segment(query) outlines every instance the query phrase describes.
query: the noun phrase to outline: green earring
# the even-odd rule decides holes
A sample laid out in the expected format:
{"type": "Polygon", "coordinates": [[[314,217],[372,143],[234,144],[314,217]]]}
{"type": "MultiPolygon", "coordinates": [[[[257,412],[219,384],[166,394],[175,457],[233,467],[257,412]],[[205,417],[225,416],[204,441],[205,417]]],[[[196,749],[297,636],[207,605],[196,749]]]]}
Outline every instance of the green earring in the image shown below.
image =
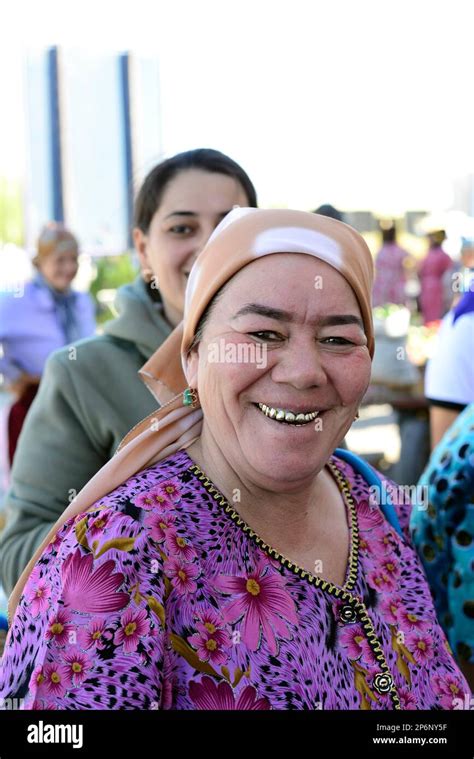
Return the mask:
{"type": "Polygon", "coordinates": [[[197,391],[193,388],[188,387],[184,390],[183,395],[183,406],[189,406],[196,407],[198,403],[198,398],[197,391]]]}

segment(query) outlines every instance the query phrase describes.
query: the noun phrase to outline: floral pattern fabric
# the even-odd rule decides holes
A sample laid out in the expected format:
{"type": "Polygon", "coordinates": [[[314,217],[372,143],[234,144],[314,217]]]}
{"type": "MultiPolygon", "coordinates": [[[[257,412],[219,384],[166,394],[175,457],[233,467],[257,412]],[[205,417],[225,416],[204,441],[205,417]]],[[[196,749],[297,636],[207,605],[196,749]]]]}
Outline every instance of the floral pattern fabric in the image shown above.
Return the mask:
{"type": "Polygon", "coordinates": [[[8,635],[0,673],[0,697],[22,699],[24,709],[177,709],[181,710],[356,709],[451,709],[470,691],[453,658],[436,616],[422,568],[408,537],[409,504],[396,505],[405,536],[403,541],[370,498],[367,483],[348,464],[333,456],[329,465],[346,502],[351,546],[344,586],[337,586],[294,565],[259,539],[183,450],[136,475],[84,513],[66,523],[39,560],[27,584],[8,635]]]}

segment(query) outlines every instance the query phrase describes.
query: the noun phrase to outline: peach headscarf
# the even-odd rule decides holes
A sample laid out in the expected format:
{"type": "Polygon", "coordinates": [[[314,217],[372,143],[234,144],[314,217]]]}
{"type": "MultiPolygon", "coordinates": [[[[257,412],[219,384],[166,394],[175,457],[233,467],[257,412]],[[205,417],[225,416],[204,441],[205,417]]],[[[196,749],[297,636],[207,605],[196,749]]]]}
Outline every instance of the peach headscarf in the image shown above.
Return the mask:
{"type": "Polygon", "coordinates": [[[183,405],[183,391],[186,387],[185,359],[201,317],[218,290],[245,266],[260,257],[276,253],[301,253],[310,255],[331,265],[344,276],[356,295],[362,315],[369,352],[373,357],[374,343],[371,304],[373,273],[372,256],[363,238],[351,227],[334,219],[311,213],[293,210],[236,208],[228,214],[215,230],[191,271],[186,291],[184,319],[139,372],[143,379],[162,406],[133,428],[123,440],[114,456],[84,487],[70,504],[50,531],[23,572],[10,597],[8,614],[11,618],[30,573],[45,548],[65,522],[83,512],[136,473],[188,446],[200,435],[202,424],[202,410],[183,405]]]}

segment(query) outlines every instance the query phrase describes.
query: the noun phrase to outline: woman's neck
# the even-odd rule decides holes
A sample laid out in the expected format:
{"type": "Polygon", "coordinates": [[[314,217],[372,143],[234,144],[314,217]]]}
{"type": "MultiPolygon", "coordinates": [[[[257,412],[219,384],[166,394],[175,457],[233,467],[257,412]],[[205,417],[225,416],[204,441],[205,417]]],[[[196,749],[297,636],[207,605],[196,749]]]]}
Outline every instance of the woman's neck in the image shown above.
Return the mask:
{"type": "Polygon", "coordinates": [[[174,328],[181,322],[183,318],[183,314],[171,305],[162,297],[163,307],[163,314],[167,322],[174,328]]]}
{"type": "Polygon", "coordinates": [[[324,468],[310,481],[297,485],[290,490],[274,491],[256,484],[248,479],[239,475],[227,460],[219,448],[203,427],[203,434],[187,450],[191,458],[207,475],[234,509],[251,528],[271,545],[290,551],[305,550],[306,546],[313,545],[322,523],[326,523],[334,513],[333,500],[332,496],[339,493],[337,486],[328,472],[324,468]]]}

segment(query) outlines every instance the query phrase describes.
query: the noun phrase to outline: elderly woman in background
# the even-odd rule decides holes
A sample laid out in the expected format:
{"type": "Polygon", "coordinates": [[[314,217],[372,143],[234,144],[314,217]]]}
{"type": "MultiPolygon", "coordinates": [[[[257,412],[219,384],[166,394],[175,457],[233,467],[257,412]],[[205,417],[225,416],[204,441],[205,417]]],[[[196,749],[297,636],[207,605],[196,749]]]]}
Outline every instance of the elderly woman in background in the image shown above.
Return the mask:
{"type": "Polygon", "coordinates": [[[159,708],[164,709],[452,709],[468,690],[437,620],[423,571],[408,536],[408,505],[391,504],[397,488],[351,454],[335,449],[351,425],[368,384],[374,347],[371,317],[372,258],[364,240],[352,228],[332,219],[298,211],[235,209],[219,225],[193,267],[187,287],[184,319],[148,364],[148,372],[171,400],[129,434],[117,454],[81,491],[26,568],[11,598],[12,623],[2,664],[0,697],[23,696],[25,709],[159,708]],[[186,382],[177,360],[180,351],[186,382]]]}
{"type": "Polygon", "coordinates": [[[37,271],[33,280],[26,285],[21,297],[9,295],[0,299],[0,342],[3,348],[3,355],[0,359],[0,369],[7,387],[17,398],[10,411],[8,424],[10,464],[13,460],[17,441],[27,412],[36,394],[46,360],[52,352],[80,338],[87,337],[95,332],[95,315],[93,303],[89,295],[71,289],[71,284],[78,271],[78,243],[74,235],[61,224],[52,221],[41,230],[37,245],[37,253],[33,261],[37,271]]]}

